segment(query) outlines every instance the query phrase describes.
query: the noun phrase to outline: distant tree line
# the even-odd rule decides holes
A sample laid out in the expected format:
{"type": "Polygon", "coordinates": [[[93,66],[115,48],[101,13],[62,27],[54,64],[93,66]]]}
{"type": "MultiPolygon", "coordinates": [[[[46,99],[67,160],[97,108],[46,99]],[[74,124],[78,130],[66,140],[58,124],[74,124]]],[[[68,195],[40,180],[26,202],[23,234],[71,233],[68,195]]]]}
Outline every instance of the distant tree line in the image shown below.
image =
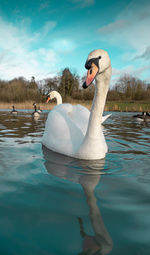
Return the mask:
{"type": "Polygon", "coordinates": [[[110,101],[119,100],[121,101],[126,100],[131,101],[142,100],[146,100],[150,99],[150,84],[146,83],[146,82],[139,79],[130,75],[126,75],[121,76],[111,90],[109,91],[108,96],[108,100],[110,101]]]}
{"type": "Polygon", "coordinates": [[[37,102],[40,102],[42,99],[42,95],[39,90],[38,87],[37,83],[35,81],[34,77],[31,78],[31,81],[28,81],[22,77],[18,77],[20,78],[16,78],[10,81],[4,81],[0,80],[0,101],[3,102],[22,102],[32,100],[34,101],[36,99],[37,102]]]}
{"type": "MultiPolygon", "coordinates": [[[[70,99],[85,100],[92,100],[94,95],[94,85],[90,86],[87,90],[81,89],[83,88],[79,85],[85,80],[85,76],[81,79],[77,74],[70,72],[69,68],[65,68],[61,73],[61,74],[52,78],[48,78],[37,82],[33,76],[30,81],[27,80],[22,77],[16,78],[10,81],[6,81],[0,80],[0,102],[14,102],[35,101],[39,103],[41,102],[45,102],[45,98],[46,94],[53,90],[57,90],[62,96],[64,101],[69,101],[70,99]]],[[[130,75],[122,75],[118,80],[114,86],[109,90],[107,98],[108,101],[127,101],[146,100],[150,100],[150,84],[146,83],[146,82],[134,77],[130,75]]]]}

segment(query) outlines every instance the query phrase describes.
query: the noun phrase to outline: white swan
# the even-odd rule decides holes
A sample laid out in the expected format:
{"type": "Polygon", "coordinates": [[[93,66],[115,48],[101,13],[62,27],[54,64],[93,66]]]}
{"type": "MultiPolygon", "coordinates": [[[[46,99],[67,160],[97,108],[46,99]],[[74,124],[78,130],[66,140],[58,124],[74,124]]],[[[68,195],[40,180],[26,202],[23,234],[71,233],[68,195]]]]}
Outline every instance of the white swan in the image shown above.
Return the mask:
{"type": "Polygon", "coordinates": [[[48,92],[47,99],[47,103],[51,100],[55,98],[56,100],[57,105],[60,104],[62,104],[62,98],[59,92],[58,92],[54,90],[55,91],[51,91],[49,94],[48,92]]]}
{"type": "MultiPolygon", "coordinates": [[[[48,93],[47,98],[47,103],[51,100],[55,98],[56,100],[57,105],[60,104],[62,104],[62,98],[59,92],[55,91],[50,91],[52,92],[48,93]]],[[[87,128],[87,127],[90,114],[90,111],[86,109],[86,108],[82,106],[84,108],[85,108],[84,118],[87,120],[87,124],[85,126],[85,132],[87,128]]],[[[109,114],[105,116],[102,116],[102,120],[101,124],[104,123],[105,120],[113,114],[109,114]]],[[[69,103],[68,106],[69,107],[68,110],[70,110],[69,103]]],[[[70,113],[69,111],[68,113],[70,113]]]]}
{"type": "Polygon", "coordinates": [[[71,157],[89,160],[104,158],[108,150],[102,130],[102,126],[100,124],[102,121],[102,116],[110,81],[111,75],[111,64],[110,59],[107,52],[103,50],[93,50],[88,56],[85,66],[88,70],[87,77],[85,83],[83,84],[83,88],[87,88],[92,82],[95,78],[96,84],[95,93],[93,101],[86,133],[84,133],[84,116],[85,108],[79,105],[73,106],[70,104],[60,104],[55,106],[48,116],[46,123],[44,134],[42,139],[42,143],[49,149],[54,151],[71,157]],[[76,117],[71,118],[71,116],[66,112],[66,108],[70,108],[71,115],[76,117]],[[77,117],[77,111],[79,114],[77,117]]]}

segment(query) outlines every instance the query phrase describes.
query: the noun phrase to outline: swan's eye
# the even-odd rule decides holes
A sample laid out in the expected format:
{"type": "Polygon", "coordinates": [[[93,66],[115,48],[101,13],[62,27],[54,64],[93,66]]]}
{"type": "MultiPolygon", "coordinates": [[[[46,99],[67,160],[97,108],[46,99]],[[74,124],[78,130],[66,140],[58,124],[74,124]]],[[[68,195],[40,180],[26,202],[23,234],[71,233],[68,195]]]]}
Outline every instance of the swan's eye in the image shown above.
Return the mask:
{"type": "Polygon", "coordinates": [[[103,58],[100,56],[99,57],[90,59],[91,60],[87,60],[85,64],[85,68],[89,70],[91,67],[92,63],[94,63],[98,68],[99,66],[99,59],[103,58]]]}

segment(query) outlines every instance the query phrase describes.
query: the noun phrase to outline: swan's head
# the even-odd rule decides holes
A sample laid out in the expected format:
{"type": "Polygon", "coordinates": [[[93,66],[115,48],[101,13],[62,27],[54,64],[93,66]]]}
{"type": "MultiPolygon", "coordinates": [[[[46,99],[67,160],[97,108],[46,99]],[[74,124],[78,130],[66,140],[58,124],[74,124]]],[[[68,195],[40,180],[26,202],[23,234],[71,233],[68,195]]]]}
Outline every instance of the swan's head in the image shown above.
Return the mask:
{"type": "Polygon", "coordinates": [[[47,103],[51,100],[58,97],[59,93],[56,91],[50,91],[52,92],[48,93],[47,98],[47,102],[46,100],[47,103]]]}
{"type": "Polygon", "coordinates": [[[83,88],[87,88],[93,81],[95,78],[103,73],[109,68],[111,67],[111,64],[109,56],[107,52],[101,49],[99,49],[91,52],[88,56],[87,60],[85,64],[85,68],[88,70],[87,75],[86,81],[84,82],[83,87],[83,88]]]}
{"type": "Polygon", "coordinates": [[[50,91],[52,92],[48,93],[47,98],[47,102],[46,100],[47,103],[51,100],[55,98],[56,94],[56,91],[50,91]]]}

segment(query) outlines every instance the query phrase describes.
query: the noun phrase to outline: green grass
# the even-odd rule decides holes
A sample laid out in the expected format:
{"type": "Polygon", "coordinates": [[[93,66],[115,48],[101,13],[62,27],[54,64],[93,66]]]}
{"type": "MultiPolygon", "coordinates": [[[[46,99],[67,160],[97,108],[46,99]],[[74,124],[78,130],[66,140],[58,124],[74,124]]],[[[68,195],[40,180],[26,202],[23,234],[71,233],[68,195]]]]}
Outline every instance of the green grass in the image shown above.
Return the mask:
{"type": "Polygon", "coordinates": [[[143,102],[139,101],[129,102],[122,102],[124,101],[120,102],[115,101],[111,102],[109,100],[106,104],[105,109],[107,111],[113,111],[130,112],[139,112],[146,111],[150,112],[150,102],[143,102]]]}
{"type": "MultiPolygon", "coordinates": [[[[146,111],[150,112],[150,101],[132,101],[128,102],[122,101],[107,101],[105,107],[105,111],[112,111],[129,112],[139,112],[146,111]]],[[[92,104],[92,101],[88,100],[71,100],[70,103],[75,104],[81,104],[90,109],[92,104]]]]}

